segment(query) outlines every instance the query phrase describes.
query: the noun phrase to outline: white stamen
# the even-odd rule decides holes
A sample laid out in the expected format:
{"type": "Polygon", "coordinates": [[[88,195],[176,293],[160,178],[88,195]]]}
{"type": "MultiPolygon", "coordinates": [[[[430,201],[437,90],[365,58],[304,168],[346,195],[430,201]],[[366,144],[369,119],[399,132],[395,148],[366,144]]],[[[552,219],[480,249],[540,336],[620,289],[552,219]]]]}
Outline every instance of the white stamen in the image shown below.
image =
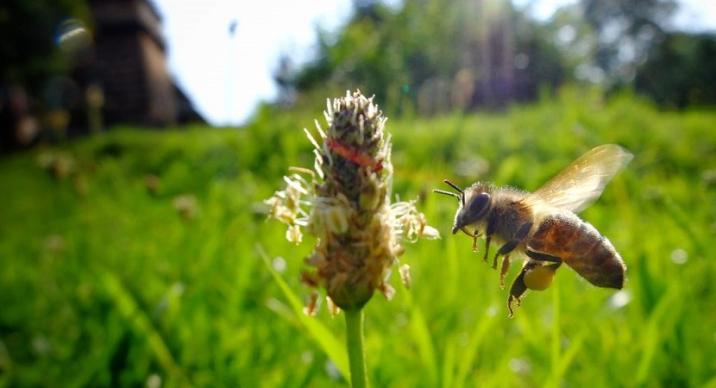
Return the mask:
{"type": "Polygon", "coordinates": [[[331,116],[333,115],[334,111],[332,108],[330,99],[327,98],[326,101],[326,113],[331,116]]]}
{"type": "Polygon", "coordinates": [[[311,143],[312,143],[315,148],[316,149],[320,149],[320,147],[318,143],[311,134],[305,127],[304,129],[303,129],[307,137],[311,143]]]}
{"type": "Polygon", "coordinates": [[[325,132],[322,129],[318,120],[314,119],[314,122],[318,132],[321,137],[321,138],[325,139],[327,137],[325,132]]]}
{"type": "Polygon", "coordinates": [[[364,140],[364,134],[365,132],[364,127],[364,123],[365,121],[363,115],[359,116],[358,121],[359,135],[357,141],[358,145],[362,145],[364,140]]]}
{"type": "Polygon", "coordinates": [[[308,194],[308,193],[299,183],[292,180],[289,177],[285,176],[283,178],[285,182],[286,182],[288,186],[293,188],[302,194],[308,194]]]}

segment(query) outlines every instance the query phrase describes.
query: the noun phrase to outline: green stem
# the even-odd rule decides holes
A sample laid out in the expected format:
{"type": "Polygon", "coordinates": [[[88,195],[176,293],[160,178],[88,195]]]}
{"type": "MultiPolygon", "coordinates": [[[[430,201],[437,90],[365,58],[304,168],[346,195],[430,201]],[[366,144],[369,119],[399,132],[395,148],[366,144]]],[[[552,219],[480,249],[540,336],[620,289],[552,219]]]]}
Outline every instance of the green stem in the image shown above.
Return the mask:
{"type": "Polygon", "coordinates": [[[561,357],[560,310],[560,299],[559,282],[555,280],[552,285],[553,307],[552,336],[551,362],[553,383],[553,387],[558,387],[561,377],[559,374],[559,365],[561,357]]]}
{"type": "Polygon", "coordinates": [[[354,310],[349,310],[345,311],[347,334],[347,346],[349,359],[351,379],[351,386],[354,388],[363,388],[367,387],[367,381],[364,352],[363,347],[363,332],[364,316],[362,308],[354,310]]]}

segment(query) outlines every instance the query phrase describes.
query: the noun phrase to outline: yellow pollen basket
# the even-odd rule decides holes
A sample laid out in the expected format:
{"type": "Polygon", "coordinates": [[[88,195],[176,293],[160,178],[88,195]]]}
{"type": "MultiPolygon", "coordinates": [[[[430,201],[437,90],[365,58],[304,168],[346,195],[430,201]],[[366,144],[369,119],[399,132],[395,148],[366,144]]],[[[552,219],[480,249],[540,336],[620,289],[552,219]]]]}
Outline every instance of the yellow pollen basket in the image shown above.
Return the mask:
{"type": "Polygon", "coordinates": [[[525,273],[524,278],[524,283],[527,288],[531,290],[535,290],[539,291],[547,289],[550,286],[555,274],[555,269],[550,266],[544,266],[539,266],[525,273]]]}

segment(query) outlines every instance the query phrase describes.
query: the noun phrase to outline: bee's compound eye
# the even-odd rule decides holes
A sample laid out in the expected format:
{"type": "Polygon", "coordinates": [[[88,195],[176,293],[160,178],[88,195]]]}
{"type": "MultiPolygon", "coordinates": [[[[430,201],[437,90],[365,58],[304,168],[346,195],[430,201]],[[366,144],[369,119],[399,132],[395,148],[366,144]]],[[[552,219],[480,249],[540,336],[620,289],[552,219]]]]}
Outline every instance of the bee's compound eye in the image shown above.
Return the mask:
{"type": "Polygon", "coordinates": [[[553,279],[555,273],[555,269],[551,266],[544,265],[540,265],[526,272],[524,276],[524,284],[528,289],[541,291],[546,289],[550,286],[553,279]]]}
{"type": "Polygon", "coordinates": [[[484,217],[487,212],[489,208],[490,202],[490,195],[487,193],[481,193],[471,199],[467,206],[467,209],[463,209],[463,216],[462,225],[467,225],[477,221],[484,217]]]}
{"type": "Polygon", "coordinates": [[[478,214],[483,212],[485,208],[489,205],[490,197],[489,193],[480,193],[472,199],[469,205],[469,211],[474,214],[478,214]]]}

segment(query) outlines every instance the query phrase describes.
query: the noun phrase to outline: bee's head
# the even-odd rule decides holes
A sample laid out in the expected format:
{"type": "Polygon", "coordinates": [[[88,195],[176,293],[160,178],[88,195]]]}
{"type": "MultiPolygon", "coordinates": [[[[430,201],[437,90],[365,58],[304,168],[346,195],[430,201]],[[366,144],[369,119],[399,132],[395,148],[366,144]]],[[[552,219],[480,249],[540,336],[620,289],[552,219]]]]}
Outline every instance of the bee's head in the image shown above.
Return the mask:
{"type": "Polygon", "coordinates": [[[478,183],[469,188],[467,193],[448,180],[443,181],[457,192],[452,192],[441,190],[434,190],[434,192],[452,196],[457,198],[459,202],[459,206],[456,212],[452,233],[454,234],[468,225],[475,223],[484,218],[491,206],[491,197],[486,186],[478,183]]]}

